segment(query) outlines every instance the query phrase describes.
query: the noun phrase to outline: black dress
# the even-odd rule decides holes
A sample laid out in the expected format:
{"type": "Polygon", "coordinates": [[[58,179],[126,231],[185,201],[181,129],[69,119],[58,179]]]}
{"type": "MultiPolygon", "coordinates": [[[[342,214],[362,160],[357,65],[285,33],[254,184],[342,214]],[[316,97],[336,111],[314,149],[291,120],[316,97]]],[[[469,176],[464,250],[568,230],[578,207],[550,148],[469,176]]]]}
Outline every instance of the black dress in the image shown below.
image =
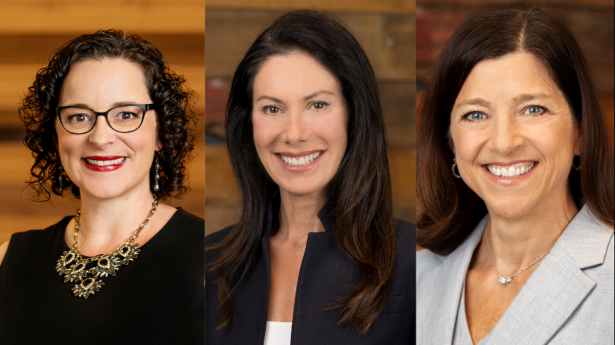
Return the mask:
{"type": "Polygon", "coordinates": [[[76,283],[64,283],[64,277],[59,276],[55,268],[57,261],[64,251],[69,250],[64,238],[64,230],[72,217],[67,217],[44,230],[36,230],[13,234],[0,269],[0,344],[204,344],[204,302],[203,298],[204,260],[204,220],[185,211],[180,208],[160,231],[143,246],[137,258],[126,266],[121,266],[114,276],[103,278],[104,285],[100,290],[86,299],[75,297],[71,289],[76,283]]]}
{"type": "MultiPolygon", "coordinates": [[[[291,345],[385,345],[406,345],[415,343],[415,225],[397,219],[396,233],[398,241],[398,254],[384,309],[365,335],[337,325],[341,315],[326,310],[336,298],[348,294],[347,285],[357,281],[358,268],[339,247],[329,215],[329,208],[326,204],[317,214],[326,232],[310,233],[301,265],[296,291],[291,338],[291,345]]],[[[206,345],[263,345],[268,315],[270,280],[269,234],[279,209],[279,197],[277,202],[269,202],[266,226],[258,249],[249,270],[231,294],[234,306],[234,313],[230,323],[218,329],[221,319],[215,271],[206,273],[205,303],[206,307],[206,345]]],[[[206,247],[221,242],[232,229],[232,225],[206,237],[206,247]]],[[[219,256],[219,250],[206,251],[207,266],[219,256]]]]}

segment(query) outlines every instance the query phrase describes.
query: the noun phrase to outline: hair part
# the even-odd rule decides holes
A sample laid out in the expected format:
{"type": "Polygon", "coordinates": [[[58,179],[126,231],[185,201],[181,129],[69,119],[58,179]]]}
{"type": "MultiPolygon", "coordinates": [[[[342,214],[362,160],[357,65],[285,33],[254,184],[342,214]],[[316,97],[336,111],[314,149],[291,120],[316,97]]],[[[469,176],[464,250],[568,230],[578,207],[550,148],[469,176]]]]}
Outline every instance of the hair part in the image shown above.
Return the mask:
{"type": "MultiPolygon", "coordinates": [[[[173,196],[178,197],[189,189],[185,184],[186,174],[186,164],[194,147],[196,139],[194,132],[196,125],[196,119],[192,105],[195,93],[186,87],[184,77],[171,71],[159,50],[147,41],[136,35],[128,35],[122,30],[102,30],[95,33],[83,35],[69,41],[52,53],[48,66],[39,70],[19,109],[20,116],[26,127],[26,136],[23,143],[32,151],[34,163],[30,170],[31,174],[28,184],[35,191],[35,200],[48,201],[52,194],[61,195],[59,177],[62,172],[60,158],[57,148],[57,134],[55,130],[56,112],[63,83],[73,64],[90,59],[119,58],[138,65],[142,70],[148,91],[155,107],[157,123],[157,138],[163,146],[157,153],[160,167],[159,192],[154,191],[152,182],[149,190],[160,198],[173,196]]],[[[76,198],[80,198],[79,188],[73,183],[67,175],[63,174],[63,189],[69,189],[76,198]]],[[[151,164],[149,180],[154,182],[155,172],[155,164],[151,164]]]]}
{"type": "Polygon", "coordinates": [[[569,185],[573,198],[579,207],[585,201],[595,216],[608,226],[613,227],[614,202],[613,155],[603,114],[596,96],[590,71],[581,49],[561,16],[554,10],[536,7],[526,9],[515,9],[501,10],[480,14],[463,23],[455,32],[446,44],[433,70],[432,77],[426,88],[416,140],[422,144],[417,147],[417,194],[422,210],[417,223],[417,244],[441,254],[450,253],[462,243],[487,212],[485,202],[464,183],[451,174],[451,166],[454,156],[449,144],[450,116],[456,98],[470,72],[477,63],[483,60],[496,58],[520,51],[530,53],[540,60],[568,103],[574,122],[579,128],[582,139],[581,160],[581,171],[570,170],[569,185]]]}
{"type": "Polygon", "coordinates": [[[365,333],[384,307],[397,251],[385,125],[376,80],[370,64],[360,45],[343,24],[328,15],[313,10],[299,10],[283,15],[257,38],[240,63],[234,75],[227,104],[225,120],[229,157],[242,194],[242,216],[224,241],[207,249],[220,249],[220,256],[207,270],[216,272],[222,318],[220,328],[228,323],[233,316],[232,292],[246,273],[258,248],[266,226],[265,215],[268,201],[276,187],[259,160],[253,140],[252,113],[252,96],[254,78],[265,61],[274,55],[286,55],[295,51],[306,52],[333,74],[340,83],[349,113],[347,147],[340,166],[329,187],[329,203],[332,207],[330,216],[335,228],[337,240],[344,253],[357,264],[360,272],[358,282],[352,286],[348,295],[339,297],[333,308],[342,314],[340,325],[365,333]]]}

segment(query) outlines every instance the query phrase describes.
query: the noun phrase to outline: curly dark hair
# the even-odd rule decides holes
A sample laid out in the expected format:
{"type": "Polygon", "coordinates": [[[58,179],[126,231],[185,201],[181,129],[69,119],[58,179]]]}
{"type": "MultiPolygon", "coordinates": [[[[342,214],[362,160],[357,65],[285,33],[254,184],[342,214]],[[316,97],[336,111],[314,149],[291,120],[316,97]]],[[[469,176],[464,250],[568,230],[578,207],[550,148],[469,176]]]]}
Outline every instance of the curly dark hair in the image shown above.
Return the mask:
{"type": "MultiPolygon", "coordinates": [[[[52,53],[48,66],[39,70],[19,109],[20,116],[26,127],[25,145],[32,150],[34,159],[28,184],[35,190],[35,200],[48,201],[51,196],[48,186],[54,194],[61,195],[64,189],[70,189],[76,198],[80,198],[79,188],[64,174],[62,189],[58,177],[63,174],[57,148],[57,134],[55,130],[56,109],[62,84],[74,63],[90,59],[121,58],[137,64],[142,68],[150,96],[157,114],[157,136],[163,146],[157,154],[160,167],[159,191],[150,190],[159,198],[178,197],[189,189],[185,184],[185,164],[190,158],[196,139],[194,132],[196,121],[192,103],[195,93],[186,87],[184,77],[171,71],[165,61],[160,51],[150,43],[137,35],[128,35],[122,30],[103,30],[80,36],[66,43],[52,53]]],[[[150,169],[150,181],[154,181],[154,163],[150,169]]]]}

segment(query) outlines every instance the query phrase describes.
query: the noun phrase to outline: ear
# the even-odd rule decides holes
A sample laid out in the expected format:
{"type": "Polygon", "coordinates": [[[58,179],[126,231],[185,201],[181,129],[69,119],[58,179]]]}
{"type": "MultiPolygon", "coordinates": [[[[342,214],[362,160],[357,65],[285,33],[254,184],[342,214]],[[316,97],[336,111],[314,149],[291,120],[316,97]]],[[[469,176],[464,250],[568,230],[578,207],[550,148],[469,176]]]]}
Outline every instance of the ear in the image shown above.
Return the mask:
{"type": "Polygon", "coordinates": [[[581,133],[580,129],[577,125],[575,130],[574,149],[574,155],[580,156],[582,152],[583,142],[583,137],[581,133]]]}
{"type": "Polygon", "coordinates": [[[157,152],[162,149],[163,146],[160,140],[158,138],[156,141],[155,147],[155,151],[157,152]]]}
{"type": "Polygon", "coordinates": [[[448,143],[449,147],[452,151],[454,154],[455,152],[455,147],[454,142],[450,133],[450,131],[448,135],[447,134],[448,139],[448,143]]]}

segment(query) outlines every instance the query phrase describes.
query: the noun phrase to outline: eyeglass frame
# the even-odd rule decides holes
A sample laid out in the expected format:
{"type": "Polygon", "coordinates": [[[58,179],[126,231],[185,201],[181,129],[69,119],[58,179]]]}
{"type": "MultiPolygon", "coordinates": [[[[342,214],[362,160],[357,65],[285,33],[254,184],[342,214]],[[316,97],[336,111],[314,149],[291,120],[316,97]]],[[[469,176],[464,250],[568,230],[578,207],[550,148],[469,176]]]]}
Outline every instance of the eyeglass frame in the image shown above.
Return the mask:
{"type": "Polygon", "coordinates": [[[60,121],[63,128],[69,133],[79,135],[88,133],[93,130],[97,122],[98,116],[104,116],[110,128],[115,131],[119,133],[130,133],[138,130],[141,126],[146,115],[147,111],[155,109],[153,103],[149,104],[125,104],[114,107],[110,109],[105,112],[97,112],[89,108],[80,106],[74,106],[56,107],[56,114],[60,121]],[[112,110],[127,106],[136,106],[140,107],[143,111],[143,115],[141,119],[141,122],[137,128],[133,130],[124,132],[115,129],[109,122],[108,115],[112,110]],[[62,109],[72,108],[85,109],[90,111],[95,114],[95,119],[93,124],[91,128],[87,131],[82,133],[75,133],[68,130],[65,126],[60,115],[62,109]]]}

